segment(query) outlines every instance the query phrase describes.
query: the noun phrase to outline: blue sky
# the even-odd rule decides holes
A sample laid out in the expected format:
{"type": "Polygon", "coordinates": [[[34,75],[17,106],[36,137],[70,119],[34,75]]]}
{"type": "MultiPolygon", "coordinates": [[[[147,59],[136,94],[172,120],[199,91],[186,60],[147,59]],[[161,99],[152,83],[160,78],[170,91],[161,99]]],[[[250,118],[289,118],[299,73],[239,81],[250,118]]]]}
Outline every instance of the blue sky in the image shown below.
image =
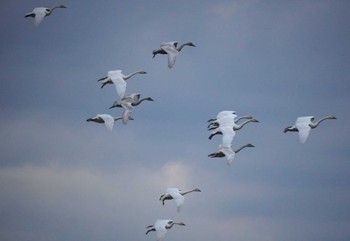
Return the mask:
{"type": "Polygon", "coordinates": [[[186,223],[185,227],[175,227],[167,233],[167,241],[192,240],[269,240],[349,240],[350,211],[349,110],[350,72],[348,67],[350,34],[350,1],[188,1],[60,1],[14,1],[3,2],[0,12],[0,68],[2,72],[0,126],[1,139],[0,180],[0,235],[3,240],[66,240],[124,240],[156,240],[154,233],[145,234],[147,226],[159,219],[172,219],[186,223]],[[143,69],[149,74],[136,76],[128,81],[127,93],[138,92],[155,100],[138,106],[133,113],[134,120],[125,125],[117,121],[111,133],[102,125],[84,121],[100,112],[119,116],[123,110],[107,108],[118,98],[113,85],[101,89],[97,80],[116,68],[127,74],[143,69]],[[233,144],[234,149],[246,143],[254,144],[255,148],[244,149],[235,156],[234,163],[229,167],[224,159],[211,159],[206,156],[217,150],[221,136],[208,141],[207,120],[223,110],[236,110],[238,115],[253,115],[260,123],[250,123],[237,132],[233,144]],[[284,128],[293,124],[297,117],[310,115],[318,119],[327,115],[335,115],[337,120],[326,121],[312,131],[306,144],[300,144],[296,133],[283,133],[284,128]],[[165,41],[192,42],[197,46],[184,48],[172,69],[168,70],[166,56],[152,57],[152,51],[165,41]],[[168,186],[185,190],[199,187],[203,192],[186,195],[183,211],[177,213],[173,201],[162,206],[158,199],[168,186]],[[37,27],[24,15],[39,6],[51,7],[63,3],[68,9],[58,9],[37,27]]]}

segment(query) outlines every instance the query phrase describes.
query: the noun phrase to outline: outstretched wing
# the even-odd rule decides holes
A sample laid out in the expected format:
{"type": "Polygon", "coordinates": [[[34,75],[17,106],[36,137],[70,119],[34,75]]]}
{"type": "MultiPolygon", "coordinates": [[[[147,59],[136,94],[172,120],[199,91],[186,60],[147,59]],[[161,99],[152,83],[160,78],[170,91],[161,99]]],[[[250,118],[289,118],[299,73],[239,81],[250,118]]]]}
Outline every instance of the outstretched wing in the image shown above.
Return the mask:
{"type": "Polygon", "coordinates": [[[42,8],[37,8],[39,9],[34,9],[35,16],[34,21],[34,25],[37,26],[41,23],[46,15],[45,10],[42,8]]]}
{"type": "Polygon", "coordinates": [[[168,188],[167,191],[173,198],[174,199],[177,206],[177,211],[180,212],[181,210],[181,208],[184,203],[184,196],[180,194],[180,193],[179,189],[175,188],[168,188]]]}
{"type": "Polygon", "coordinates": [[[110,130],[111,131],[112,131],[114,124],[114,118],[110,115],[106,114],[102,114],[100,115],[99,115],[104,121],[106,128],[110,130]]]}
{"type": "Polygon", "coordinates": [[[176,61],[176,57],[178,54],[178,52],[175,47],[173,43],[164,43],[161,45],[161,49],[162,49],[167,53],[168,57],[168,67],[171,68],[173,67],[176,61]]]}
{"type": "Polygon", "coordinates": [[[124,80],[123,75],[121,72],[121,70],[116,70],[114,71],[110,71],[108,72],[108,76],[112,81],[115,86],[117,93],[118,94],[120,98],[122,98],[124,97],[127,85],[126,81],[124,80]]]}
{"type": "Polygon", "coordinates": [[[311,122],[312,116],[308,117],[299,117],[296,122],[295,125],[298,130],[299,137],[299,141],[302,143],[305,143],[309,135],[311,128],[309,125],[311,122]]]}

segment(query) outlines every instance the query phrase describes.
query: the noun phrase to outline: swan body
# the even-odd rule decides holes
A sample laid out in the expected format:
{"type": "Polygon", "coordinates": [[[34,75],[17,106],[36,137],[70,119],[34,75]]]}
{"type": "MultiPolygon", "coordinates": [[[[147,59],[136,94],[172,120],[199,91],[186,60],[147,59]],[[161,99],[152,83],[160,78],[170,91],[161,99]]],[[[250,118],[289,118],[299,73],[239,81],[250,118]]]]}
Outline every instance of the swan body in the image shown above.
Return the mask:
{"type": "Polygon", "coordinates": [[[167,230],[173,227],[173,225],[178,225],[187,226],[182,222],[176,222],[172,220],[164,220],[160,219],[156,221],[154,225],[151,225],[147,227],[146,235],[150,232],[152,231],[156,231],[157,235],[157,241],[163,241],[167,232],[167,230]]]}
{"type": "Polygon", "coordinates": [[[162,42],[159,49],[154,50],[152,51],[153,55],[153,59],[157,54],[167,54],[168,56],[168,68],[172,68],[174,65],[176,61],[176,58],[178,54],[182,49],[185,46],[190,46],[195,47],[195,45],[194,44],[190,42],[182,44],[181,46],[177,48],[178,42],[162,42]]]}
{"type": "Polygon", "coordinates": [[[59,5],[52,8],[40,7],[38,7],[33,9],[32,12],[27,13],[24,17],[26,18],[29,17],[33,17],[34,19],[34,25],[37,26],[42,22],[45,17],[51,15],[54,10],[58,8],[67,8],[63,5],[59,5]]]}
{"type": "Polygon", "coordinates": [[[247,147],[254,147],[254,145],[250,144],[246,144],[235,150],[234,150],[230,147],[220,145],[219,148],[218,152],[209,154],[208,157],[215,158],[219,158],[226,157],[227,161],[227,165],[229,165],[230,166],[234,158],[235,154],[242,150],[243,149],[247,147]]]}
{"type": "Polygon", "coordinates": [[[184,195],[185,195],[192,192],[201,192],[201,190],[197,188],[184,192],[177,188],[167,188],[166,193],[160,196],[159,200],[162,201],[163,206],[165,200],[170,200],[174,199],[177,206],[177,211],[180,212],[181,210],[181,208],[184,203],[184,195]]]}
{"type": "MultiPolygon", "coordinates": [[[[137,106],[142,103],[142,102],[147,100],[148,101],[154,101],[154,99],[150,97],[140,98],[142,94],[134,93],[133,94],[127,95],[122,98],[122,101],[125,98],[131,98],[130,100],[132,107],[137,106]]],[[[114,101],[114,102],[110,108],[108,109],[111,109],[117,107],[122,108],[121,101],[114,101]]]]}
{"type": "Polygon", "coordinates": [[[284,133],[289,132],[298,132],[299,136],[299,140],[301,143],[305,143],[308,137],[311,130],[311,129],[315,128],[323,121],[329,119],[336,119],[336,117],[331,115],[322,118],[315,122],[313,122],[314,120],[314,116],[310,116],[298,117],[294,125],[292,126],[287,127],[284,129],[284,133]]]}
{"type": "MultiPolygon", "coordinates": [[[[92,121],[98,123],[104,123],[107,129],[111,131],[112,131],[114,124],[114,122],[118,120],[123,119],[123,117],[114,117],[108,114],[97,114],[95,117],[87,119],[86,121],[88,122],[92,121]]],[[[130,118],[132,119],[131,116],[130,118]]]]}
{"type": "Polygon", "coordinates": [[[122,70],[110,70],[112,71],[108,71],[107,77],[100,78],[98,81],[102,83],[101,88],[102,88],[107,84],[114,84],[118,95],[119,95],[120,99],[124,97],[127,85],[126,80],[137,74],[146,74],[148,73],[142,70],[134,72],[128,75],[124,75],[122,72],[122,70]]]}

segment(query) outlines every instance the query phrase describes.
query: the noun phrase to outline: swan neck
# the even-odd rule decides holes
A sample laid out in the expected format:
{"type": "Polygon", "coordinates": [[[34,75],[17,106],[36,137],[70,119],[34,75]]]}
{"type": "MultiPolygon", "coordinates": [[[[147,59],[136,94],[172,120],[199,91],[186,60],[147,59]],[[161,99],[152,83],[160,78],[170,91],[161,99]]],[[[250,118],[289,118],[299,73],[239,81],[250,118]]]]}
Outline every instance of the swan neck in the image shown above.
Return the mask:
{"type": "Polygon", "coordinates": [[[126,80],[137,74],[138,74],[142,71],[137,71],[135,72],[130,74],[123,77],[124,80],[126,80]]]}
{"type": "Polygon", "coordinates": [[[249,119],[245,121],[238,125],[239,124],[236,124],[235,129],[236,130],[240,130],[243,126],[252,121],[252,119],[249,119]]]}
{"type": "Polygon", "coordinates": [[[327,119],[330,119],[330,116],[325,116],[327,117],[324,117],[315,122],[311,123],[310,124],[311,129],[312,128],[316,128],[321,122],[327,119]]]}

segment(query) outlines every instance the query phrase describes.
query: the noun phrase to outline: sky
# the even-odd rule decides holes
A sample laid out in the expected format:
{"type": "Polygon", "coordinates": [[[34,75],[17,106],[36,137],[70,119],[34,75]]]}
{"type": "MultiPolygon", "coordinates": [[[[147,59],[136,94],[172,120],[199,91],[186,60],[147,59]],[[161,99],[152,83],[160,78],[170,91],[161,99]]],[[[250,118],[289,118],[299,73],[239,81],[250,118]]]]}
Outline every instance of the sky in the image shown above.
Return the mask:
{"type": "Polygon", "coordinates": [[[289,241],[350,240],[350,130],[349,126],[350,56],[350,2],[341,0],[277,1],[246,0],[228,1],[118,1],[104,0],[20,1],[3,1],[0,10],[0,48],[1,92],[0,131],[1,135],[0,184],[0,238],[5,241],[75,241],[79,240],[128,241],[156,241],[155,232],[145,235],[146,227],[161,218],[184,222],[187,226],[174,226],[167,234],[166,241],[194,240],[289,241]],[[103,113],[120,116],[123,109],[108,109],[118,97],[114,87],[109,85],[102,89],[97,81],[109,71],[118,69],[127,74],[140,70],[146,71],[147,75],[137,75],[128,80],[127,93],[141,92],[142,97],[152,96],[155,102],[144,102],[133,110],[133,120],[124,125],[120,120],[110,132],[101,124],[86,122],[87,118],[103,113]],[[222,137],[208,138],[207,121],[223,110],[235,110],[237,114],[254,116],[260,123],[249,123],[237,132],[232,145],[234,149],[248,143],[255,145],[238,153],[230,167],[223,158],[209,158],[208,154],[217,151],[222,137]],[[337,120],[327,120],[312,130],[306,143],[301,144],[296,133],[283,133],[284,128],[293,124],[298,116],[315,116],[315,120],[333,114],[337,120]],[[158,55],[152,60],[152,50],[159,48],[161,42],[193,42],[197,47],[186,47],[179,53],[175,66],[168,70],[166,56],[158,55]],[[158,199],[168,186],[187,190],[198,188],[203,192],[186,195],[183,209],[178,214],[174,201],[167,201],[163,207],[158,199]],[[36,28],[32,19],[23,17],[35,7],[50,7],[63,3],[68,8],[56,10],[36,28]]]}

